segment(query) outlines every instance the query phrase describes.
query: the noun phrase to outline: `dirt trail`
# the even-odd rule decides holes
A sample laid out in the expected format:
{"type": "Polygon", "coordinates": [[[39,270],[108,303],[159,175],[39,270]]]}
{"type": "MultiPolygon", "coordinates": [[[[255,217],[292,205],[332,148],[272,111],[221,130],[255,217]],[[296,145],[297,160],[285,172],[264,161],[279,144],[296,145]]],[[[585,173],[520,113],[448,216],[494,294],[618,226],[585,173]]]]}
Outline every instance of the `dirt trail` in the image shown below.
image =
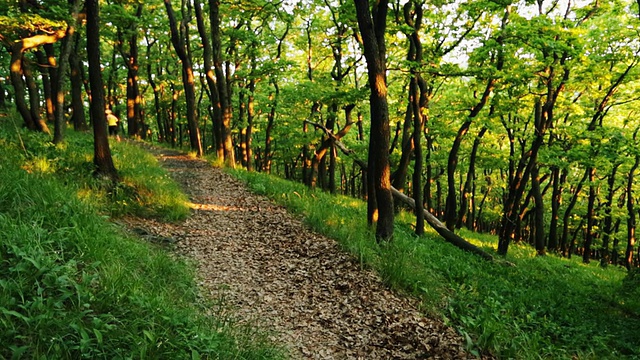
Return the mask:
{"type": "Polygon", "coordinates": [[[301,221],[267,199],[250,193],[244,185],[219,169],[212,168],[203,161],[163,150],[157,156],[190,197],[194,205],[193,215],[183,223],[171,225],[143,219],[124,219],[128,226],[156,236],[176,239],[176,246],[179,252],[197,260],[199,281],[203,288],[203,293],[215,298],[223,297],[241,322],[249,322],[274,332],[274,341],[289,347],[293,359],[464,359],[473,357],[464,352],[461,337],[438,321],[423,317],[417,309],[417,301],[396,294],[389,290],[373,272],[361,269],[357,261],[341,251],[335,241],[310,231],[301,221]]]}

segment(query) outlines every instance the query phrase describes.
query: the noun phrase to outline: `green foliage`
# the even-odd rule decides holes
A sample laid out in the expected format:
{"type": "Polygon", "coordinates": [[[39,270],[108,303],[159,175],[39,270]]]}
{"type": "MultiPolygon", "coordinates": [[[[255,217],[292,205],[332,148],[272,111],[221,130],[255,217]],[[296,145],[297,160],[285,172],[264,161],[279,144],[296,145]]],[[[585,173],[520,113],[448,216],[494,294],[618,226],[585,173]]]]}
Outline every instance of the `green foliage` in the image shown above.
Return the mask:
{"type": "MultiPolygon", "coordinates": [[[[92,147],[85,134],[68,143],[69,151],[44,144],[40,135],[20,131],[16,132],[4,122],[0,126],[0,145],[3,155],[0,170],[0,313],[0,358],[51,358],[60,359],[95,358],[248,358],[252,359],[281,358],[280,351],[267,344],[264,336],[251,329],[233,326],[223,311],[223,304],[204,303],[198,296],[192,267],[183,261],[178,261],[162,250],[122,234],[119,230],[96,213],[96,209],[110,208],[99,203],[110,200],[109,196],[96,197],[96,184],[83,184],[91,175],[92,167],[83,156],[92,147]],[[19,145],[18,137],[25,141],[25,152],[19,145]],[[84,192],[94,192],[90,202],[88,195],[80,196],[84,192]],[[204,316],[205,311],[218,316],[204,316]]],[[[155,166],[148,161],[137,166],[155,166]]],[[[152,174],[156,171],[146,170],[139,174],[152,174]]],[[[131,151],[125,154],[141,154],[131,151]]]]}
{"type": "MultiPolygon", "coordinates": [[[[595,265],[586,265],[552,256],[536,257],[534,250],[527,246],[514,246],[507,259],[517,265],[512,267],[486,262],[443,241],[429,228],[425,237],[416,238],[412,228],[413,216],[403,212],[398,215],[393,243],[377,245],[370,231],[366,230],[366,206],[362,201],[309,190],[303,186],[261,174],[235,171],[234,175],[246,182],[252,190],[264,195],[304,216],[306,222],[315,230],[338,240],[343,247],[361,260],[363,266],[374,268],[390,286],[420,297],[425,311],[430,314],[440,316],[466,336],[470,351],[488,351],[502,358],[536,359],[541,358],[567,359],[576,358],[618,359],[639,357],[640,353],[637,345],[640,341],[640,304],[632,301],[638,296],[620,291],[625,271],[614,267],[602,269],[595,265]]],[[[496,247],[497,239],[493,236],[476,234],[465,231],[460,235],[491,252],[496,247]]],[[[625,280],[625,287],[637,293],[638,286],[631,280],[625,280]]]]}

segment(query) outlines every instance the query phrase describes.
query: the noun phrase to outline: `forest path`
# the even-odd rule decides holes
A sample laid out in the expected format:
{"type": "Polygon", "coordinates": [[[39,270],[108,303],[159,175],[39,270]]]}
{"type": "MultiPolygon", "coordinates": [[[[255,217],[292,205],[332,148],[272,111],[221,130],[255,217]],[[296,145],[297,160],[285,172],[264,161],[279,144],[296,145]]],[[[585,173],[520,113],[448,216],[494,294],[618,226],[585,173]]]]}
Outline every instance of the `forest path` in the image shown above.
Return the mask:
{"type": "Polygon", "coordinates": [[[154,150],[155,155],[188,195],[193,203],[192,217],[181,223],[169,224],[147,219],[127,218],[122,221],[132,229],[155,236],[175,238],[177,251],[196,260],[202,293],[214,299],[222,298],[237,321],[257,325],[272,333],[272,340],[289,348],[293,359],[459,359],[474,358],[464,351],[460,336],[439,321],[426,318],[419,312],[415,300],[395,294],[371,271],[362,269],[357,260],[342,251],[335,241],[312,232],[297,218],[264,197],[250,193],[242,183],[220,169],[213,168],[205,162],[168,150],[154,150]]]}

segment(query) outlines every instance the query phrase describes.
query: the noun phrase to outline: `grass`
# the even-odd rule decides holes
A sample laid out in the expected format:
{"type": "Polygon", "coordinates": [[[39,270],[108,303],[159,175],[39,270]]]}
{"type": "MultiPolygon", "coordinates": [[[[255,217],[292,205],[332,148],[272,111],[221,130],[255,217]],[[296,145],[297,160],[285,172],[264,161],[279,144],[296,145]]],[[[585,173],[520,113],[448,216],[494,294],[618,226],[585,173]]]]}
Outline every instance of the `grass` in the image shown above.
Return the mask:
{"type": "Polygon", "coordinates": [[[50,145],[48,136],[16,129],[6,117],[0,120],[0,238],[0,358],[48,358],[59,359],[96,358],[194,359],[207,358],[232,359],[276,359],[285,357],[282,350],[267,341],[267,335],[251,328],[234,325],[224,304],[203,300],[198,294],[191,265],[172,256],[163,249],[124,235],[116,226],[107,221],[110,217],[131,214],[158,217],[169,220],[178,220],[188,215],[187,200],[148,154],[125,143],[114,144],[113,155],[124,182],[115,187],[93,178],[91,160],[92,148],[90,135],[68,132],[66,144],[59,146],[50,145]]]}
{"type": "MultiPolygon", "coordinates": [[[[310,190],[302,185],[262,174],[237,170],[232,173],[247,183],[253,191],[267,196],[303,217],[312,228],[337,240],[365,266],[376,269],[389,286],[421,298],[424,312],[438,316],[457,329],[466,339],[468,351],[477,354],[485,350],[503,359],[640,359],[640,275],[626,278],[626,270],[614,267],[602,269],[595,264],[589,265],[553,256],[536,257],[534,250],[527,246],[513,245],[507,258],[515,267],[486,262],[443,241],[429,228],[424,238],[413,235],[413,215],[403,212],[397,215],[394,242],[378,245],[366,223],[366,204],[362,201],[310,190]]],[[[477,245],[493,251],[497,246],[497,238],[461,230],[462,236],[477,245]]]]}

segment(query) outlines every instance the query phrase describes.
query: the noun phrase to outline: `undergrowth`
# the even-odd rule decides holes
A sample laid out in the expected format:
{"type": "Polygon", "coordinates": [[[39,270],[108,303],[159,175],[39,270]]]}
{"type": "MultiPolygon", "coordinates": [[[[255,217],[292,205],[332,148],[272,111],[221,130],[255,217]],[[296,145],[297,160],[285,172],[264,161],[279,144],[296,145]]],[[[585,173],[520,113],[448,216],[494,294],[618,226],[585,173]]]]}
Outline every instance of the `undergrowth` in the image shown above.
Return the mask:
{"type": "MultiPolygon", "coordinates": [[[[485,261],[448,244],[429,228],[425,237],[414,236],[414,217],[409,213],[401,212],[397,214],[394,241],[377,245],[366,223],[366,204],[359,200],[307,189],[304,185],[257,173],[233,171],[234,175],[247,183],[254,192],[268,196],[297,214],[301,214],[312,228],[337,240],[365,266],[376,269],[389,286],[412,294],[422,300],[423,309],[427,314],[438,316],[457,329],[466,340],[470,353],[489,352],[503,359],[607,359],[640,358],[640,307],[637,298],[637,276],[623,282],[627,271],[614,267],[603,269],[594,264],[588,265],[554,256],[536,257],[534,250],[527,246],[513,245],[507,258],[515,267],[485,261]]],[[[497,245],[497,238],[462,230],[461,235],[473,243],[493,252],[497,245]]]]}
{"type": "Polygon", "coordinates": [[[128,358],[161,359],[237,358],[252,359],[283,358],[283,351],[268,343],[266,335],[248,327],[235,326],[224,304],[207,302],[198,296],[192,266],[171,256],[164,250],[125,235],[105,218],[129,213],[173,219],[184,218],[188,212],[187,200],[147,154],[124,143],[114,144],[114,158],[124,182],[114,188],[93,178],[91,135],[68,132],[66,144],[57,146],[49,144],[48,136],[17,129],[5,118],[0,118],[0,255],[0,358],[76,359],[81,358],[123,359],[128,358]]]}

